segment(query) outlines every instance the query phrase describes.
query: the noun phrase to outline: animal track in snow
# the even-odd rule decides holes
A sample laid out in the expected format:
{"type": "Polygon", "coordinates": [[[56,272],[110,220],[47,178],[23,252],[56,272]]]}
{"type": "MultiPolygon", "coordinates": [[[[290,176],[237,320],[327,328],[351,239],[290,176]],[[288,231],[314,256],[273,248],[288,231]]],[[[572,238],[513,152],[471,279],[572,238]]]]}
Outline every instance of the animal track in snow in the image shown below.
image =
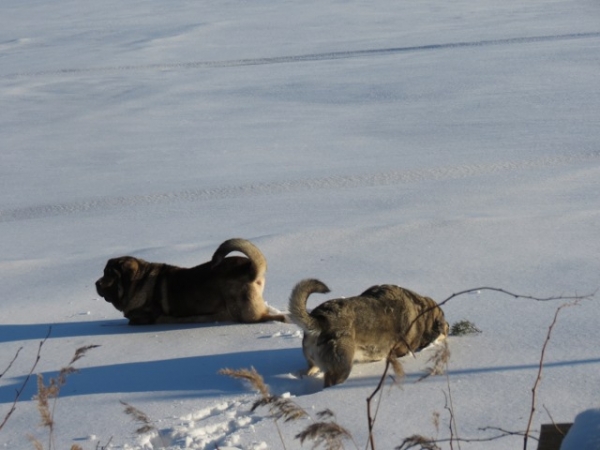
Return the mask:
{"type": "Polygon", "coordinates": [[[170,428],[160,430],[160,437],[155,433],[149,433],[139,438],[136,448],[152,450],[162,448],[173,449],[204,449],[208,450],[228,448],[242,448],[252,450],[257,450],[261,448],[266,448],[264,442],[255,442],[241,446],[239,431],[251,428],[257,423],[264,419],[250,412],[253,401],[236,401],[222,402],[179,418],[177,424],[170,428]]]}
{"type": "Polygon", "coordinates": [[[600,32],[584,32],[565,34],[521,37],[435,44],[430,44],[402,47],[395,47],[340,51],[295,55],[230,60],[216,61],[196,61],[173,63],[162,63],[81,68],[68,68],[28,73],[16,73],[0,75],[1,78],[52,76],[62,75],[66,76],[87,73],[96,73],[141,70],[167,70],[220,68],[306,62],[325,61],[363,57],[429,51],[504,45],[515,45],[532,43],[562,41],[595,38],[600,37],[600,32]]]}
{"type": "Polygon", "coordinates": [[[94,211],[115,210],[137,206],[164,204],[183,202],[199,202],[218,199],[239,198],[307,191],[349,189],[367,186],[383,186],[465,178],[519,170],[532,170],[594,160],[600,157],[600,151],[594,151],[550,156],[526,160],[499,161],[494,163],[450,166],[403,171],[395,171],[349,175],[330,176],[319,178],[259,183],[203,189],[196,189],[167,193],[101,198],[77,202],[0,210],[0,223],[49,217],[69,215],[94,211]]]}

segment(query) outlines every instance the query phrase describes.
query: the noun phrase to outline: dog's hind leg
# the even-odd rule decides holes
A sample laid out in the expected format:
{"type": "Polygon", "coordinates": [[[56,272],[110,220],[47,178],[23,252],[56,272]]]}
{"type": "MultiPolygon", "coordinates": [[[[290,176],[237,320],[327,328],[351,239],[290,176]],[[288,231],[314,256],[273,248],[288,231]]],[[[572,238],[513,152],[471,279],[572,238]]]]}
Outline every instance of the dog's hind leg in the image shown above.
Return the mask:
{"type": "Polygon", "coordinates": [[[343,383],[348,377],[351,371],[353,363],[355,348],[353,339],[349,337],[344,337],[331,340],[320,349],[320,358],[326,368],[324,376],[325,387],[329,387],[338,384],[343,383]]]}

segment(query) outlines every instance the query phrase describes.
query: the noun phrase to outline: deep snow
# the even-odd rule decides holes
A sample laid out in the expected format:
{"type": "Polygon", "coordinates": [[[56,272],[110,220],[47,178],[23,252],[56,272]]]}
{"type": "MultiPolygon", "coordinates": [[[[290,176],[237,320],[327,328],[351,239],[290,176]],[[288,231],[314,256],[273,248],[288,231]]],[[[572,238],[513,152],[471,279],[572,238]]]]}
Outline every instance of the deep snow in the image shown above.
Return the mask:
{"type": "MultiPolygon", "coordinates": [[[[383,363],[356,365],[347,383],[323,391],[321,380],[299,377],[304,366],[299,329],[289,324],[128,327],[118,312],[96,295],[93,285],[108,258],[125,254],[184,266],[206,261],[221,241],[239,235],[260,246],[269,263],[265,296],[269,304],[284,311],[291,288],[302,278],[318,277],[332,288],[332,295],[311,297],[310,306],[331,297],[355,295],[375,283],[396,283],[441,301],[460,290],[488,285],[535,297],[586,295],[600,286],[600,94],[597,75],[600,56],[600,6],[594,1],[481,2],[313,1],[211,1],[51,2],[3,0],[0,10],[0,249],[0,372],[23,350],[0,381],[0,419],[4,418],[35,359],[40,342],[51,328],[35,372],[54,377],[81,345],[100,345],[75,364],[81,371],[69,377],[56,406],[55,448],[106,446],[110,448],[282,448],[277,431],[266,410],[249,411],[256,396],[245,384],[218,374],[220,368],[256,367],[275,394],[287,395],[312,414],[329,407],[362,448],[367,440],[366,400],[382,374],[383,363]],[[120,401],[136,406],[153,420],[163,439],[138,436],[120,401]]],[[[483,333],[450,339],[449,375],[418,382],[432,350],[404,359],[407,376],[400,388],[385,387],[375,428],[377,449],[392,448],[414,433],[442,438],[449,437],[446,398],[451,392],[458,437],[469,439],[496,435],[484,426],[522,432],[526,427],[542,346],[560,300],[541,302],[484,291],[454,298],[444,308],[449,321],[471,320],[483,333]],[[435,413],[440,415],[439,430],[432,424],[435,413]]],[[[595,342],[600,313],[596,297],[562,310],[548,344],[533,424],[569,421],[600,403],[600,356],[595,342]]],[[[33,400],[36,380],[30,380],[0,437],[3,448],[31,448],[27,433],[47,442],[33,400]]],[[[483,443],[460,443],[461,448],[511,449],[522,446],[522,437],[514,436],[483,443]]],[[[301,448],[293,436],[310,421],[281,425],[287,449],[301,448]]]]}

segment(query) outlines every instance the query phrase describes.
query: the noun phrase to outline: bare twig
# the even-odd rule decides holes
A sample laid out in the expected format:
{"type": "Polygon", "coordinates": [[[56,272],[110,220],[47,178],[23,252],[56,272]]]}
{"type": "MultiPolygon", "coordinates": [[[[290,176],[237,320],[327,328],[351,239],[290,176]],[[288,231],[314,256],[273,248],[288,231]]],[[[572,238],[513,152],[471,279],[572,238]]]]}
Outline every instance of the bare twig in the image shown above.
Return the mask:
{"type": "Polygon", "coordinates": [[[542,373],[546,349],[549,343],[553,329],[557,321],[559,313],[566,307],[574,306],[579,304],[581,298],[577,298],[570,303],[566,303],[558,307],[556,311],[552,322],[548,329],[545,341],[542,348],[539,364],[538,373],[532,389],[532,393],[531,408],[527,426],[524,436],[524,450],[526,450],[530,430],[536,408],[537,389],[542,377],[542,373]]]}
{"type": "Polygon", "coordinates": [[[369,437],[366,447],[371,446],[371,449],[374,450],[374,441],[373,428],[376,421],[379,410],[382,403],[381,399],[383,394],[383,387],[390,368],[393,370],[395,376],[389,375],[390,378],[393,384],[397,383],[404,378],[405,374],[403,367],[394,354],[393,348],[388,354],[386,361],[386,365],[377,387],[367,399],[367,411],[369,431],[369,437]],[[374,412],[372,412],[371,403],[377,394],[379,394],[379,398],[374,412]]]}
{"type": "MultiPolygon", "coordinates": [[[[485,431],[492,430],[500,432],[502,434],[495,437],[492,439],[496,439],[507,436],[524,436],[526,432],[524,431],[511,431],[498,427],[493,427],[487,426],[489,427],[483,427],[478,429],[481,431],[485,431]]],[[[535,440],[539,440],[535,437],[530,435],[530,439],[531,438],[535,440]]],[[[491,438],[487,438],[487,440],[492,440],[491,438]]],[[[534,430],[529,430],[532,431],[536,431],[534,430]]],[[[467,442],[471,442],[469,441],[464,441],[467,442]]]]}
{"type": "Polygon", "coordinates": [[[395,450],[408,450],[419,447],[422,450],[440,450],[440,447],[436,445],[438,441],[421,435],[413,435],[404,439],[400,446],[395,447],[395,450]]]}
{"type": "MultiPolygon", "coordinates": [[[[538,297],[534,296],[517,294],[500,288],[482,286],[477,288],[468,289],[454,293],[434,306],[425,309],[419,313],[407,327],[408,331],[416,323],[419,318],[433,310],[439,308],[458,296],[474,292],[489,291],[498,292],[518,299],[519,298],[543,302],[558,300],[572,300],[572,303],[561,306],[559,310],[565,306],[569,306],[594,296],[595,292],[589,295],[538,297]]],[[[369,442],[372,450],[375,450],[373,434],[374,420],[371,414],[370,403],[375,394],[381,389],[389,368],[389,362],[387,362],[382,376],[377,386],[372,394],[367,398],[367,410],[369,434],[369,442]]],[[[538,374],[538,379],[533,389],[533,402],[530,420],[526,432],[521,434],[525,437],[526,443],[530,430],[531,422],[535,408],[535,391],[541,377],[541,370],[543,362],[544,352],[549,339],[551,330],[557,320],[555,315],[555,320],[550,328],[546,342],[542,351],[542,361],[540,361],[540,370],[538,374]]],[[[427,443],[443,442],[441,441],[429,440],[420,436],[413,436],[404,442],[400,448],[405,449],[412,448],[417,445],[421,445],[421,448],[427,449],[427,443]]],[[[454,436],[455,421],[454,417],[452,404],[450,404],[451,422],[451,436],[449,440],[452,449],[452,442],[475,442],[466,440],[454,436]]],[[[437,364],[442,361],[439,357],[434,365],[422,379],[431,375],[444,373],[439,370],[440,365],[447,365],[447,357],[443,363],[445,364],[437,364]]],[[[407,342],[401,339],[406,346],[407,342]]]]}
{"type": "MultiPolygon", "coordinates": [[[[410,330],[421,317],[437,308],[438,309],[456,297],[475,292],[487,291],[498,292],[512,297],[517,299],[519,298],[533,300],[541,302],[545,302],[557,300],[573,300],[577,302],[586,299],[593,297],[595,293],[579,296],[562,296],[540,297],[518,294],[499,288],[483,286],[485,287],[472,288],[454,293],[442,301],[421,311],[408,325],[407,330],[410,330]]],[[[401,335],[400,342],[403,343],[410,351],[410,347],[405,339],[401,335]]],[[[435,373],[431,373],[430,375],[437,375],[443,373],[436,371],[435,373]]]]}
{"type": "MultiPolygon", "coordinates": [[[[435,439],[429,438],[419,435],[414,435],[407,438],[400,444],[402,445],[396,447],[395,450],[407,450],[418,447],[423,450],[438,450],[441,448],[436,444],[450,442],[450,440],[459,441],[463,443],[474,443],[495,441],[510,436],[523,436],[526,432],[504,430],[500,428],[492,427],[486,427],[484,428],[480,428],[481,431],[494,430],[500,432],[500,434],[483,438],[453,438],[435,439]]],[[[529,436],[533,439],[537,440],[534,436],[529,436]]]]}
{"type": "Polygon", "coordinates": [[[1,378],[6,374],[18,357],[20,352],[23,348],[24,347],[20,347],[17,351],[15,355],[11,361],[8,365],[6,369],[0,374],[0,378],[1,378]]]}
{"type": "Polygon", "coordinates": [[[449,442],[450,448],[453,449],[453,442],[457,442],[458,447],[460,450],[460,443],[461,441],[458,435],[458,427],[456,423],[456,418],[454,412],[454,408],[448,372],[446,370],[446,378],[447,382],[448,394],[444,392],[445,400],[445,409],[447,409],[450,415],[449,426],[450,437],[449,442]]]}
{"type": "Polygon", "coordinates": [[[560,427],[558,425],[552,416],[550,412],[546,406],[544,404],[543,406],[544,410],[545,410],[549,417],[552,424],[555,429],[560,435],[565,436],[566,434],[564,430],[560,427]]]}
{"type": "Polygon", "coordinates": [[[112,441],[113,437],[111,436],[107,442],[103,447],[99,441],[96,445],[96,450],[104,450],[110,448],[110,445],[112,441]]]}
{"type": "Polygon", "coordinates": [[[571,300],[577,302],[585,299],[589,299],[596,295],[596,291],[590,294],[569,296],[560,296],[540,297],[518,294],[499,288],[482,286],[482,287],[468,289],[454,293],[442,301],[433,306],[425,309],[418,314],[409,325],[408,330],[424,315],[437,308],[439,308],[447,303],[456,297],[466,294],[483,291],[489,291],[501,293],[512,297],[516,299],[527,299],[542,302],[546,302],[560,300],[571,300]]]}
{"type": "Polygon", "coordinates": [[[394,357],[390,354],[386,360],[384,371],[375,389],[367,399],[367,409],[368,431],[368,446],[370,446],[371,450],[375,450],[375,445],[373,431],[374,426],[375,422],[375,418],[372,413],[371,408],[371,403],[373,399],[382,388],[384,384],[391,364],[390,359],[394,357]]]}
{"type": "MultiPolygon", "coordinates": [[[[21,386],[16,392],[15,398],[13,404],[0,425],[0,430],[2,429],[10,417],[16,409],[17,403],[33,373],[41,357],[41,351],[43,346],[49,337],[51,333],[52,327],[49,327],[47,334],[44,338],[39,344],[37,353],[36,358],[29,372],[21,386]]],[[[16,355],[13,361],[16,360],[16,355]]],[[[3,374],[7,372],[5,371],[3,374]]]]}
{"type": "Polygon", "coordinates": [[[444,340],[441,345],[432,356],[428,359],[428,363],[433,363],[430,367],[425,368],[425,374],[420,377],[417,381],[417,383],[431,376],[441,375],[447,372],[447,368],[450,357],[450,352],[447,340],[444,340]]]}
{"type": "Polygon", "coordinates": [[[596,292],[586,295],[564,296],[537,297],[528,295],[516,294],[500,288],[488,287],[480,287],[478,288],[474,288],[461,291],[453,294],[438,304],[438,306],[442,306],[454,298],[458,296],[474,292],[484,291],[492,291],[501,293],[517,299],[519,298],[532,300],[541,302],[545,302],[559,300],[573,300],[578,301],[590,298],[594,296],[596,292]]]}

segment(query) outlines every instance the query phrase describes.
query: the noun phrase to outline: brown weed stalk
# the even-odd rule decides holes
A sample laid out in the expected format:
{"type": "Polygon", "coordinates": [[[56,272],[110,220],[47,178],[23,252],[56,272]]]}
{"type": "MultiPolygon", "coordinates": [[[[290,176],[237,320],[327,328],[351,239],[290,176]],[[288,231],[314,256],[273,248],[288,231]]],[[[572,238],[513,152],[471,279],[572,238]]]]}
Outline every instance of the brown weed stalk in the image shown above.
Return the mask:
{"type": "Polygon", "coordinates": [[[400,361],[395,356],[395,349],[392,349],[388,354],[383,372],[375,389],[367,399],[367,414],[368,436],[368,444],[371,448],[373,450],[375,449],[374,435],[373,430],[381,402],[381,397],[383,390],[382,390],[391,368],[396,376],[396,378],[391,377],[393,384],[403,379],[405,375],[404,369],[400,361]],[[374,412],[372,411],[371,404],[377,394],[379,394],[379,400],[377,403],[377,407],[374,412]]]}
{"type": "Polygon", "coordinates": [[[546,349],[549,343],[554,326],[556,325],[559,314],[564,308],[579,305],[580,299],[576,299],[572,302],[563,304],[557,308],[552,322],[548,329],[548,331],[541,352],[537,376],[531,391],[532,391],[531,408],[526,430],[524,436],[524,450],[527,450],[528,437],[536,408],[537,389],[541,381],[546,349]]]}
{"type": "MultiPolygon", "coordinates": [[[[248,382],[261,396],[252,406],[251,411],[255,410],[259,407],[265,406],[269,408],[270,416],[273,420],[277,429],[283,448],[286,448],[284,436],[278,423],[279,419],[285,422],[295,421],[305,418],[312,418],[306,411],[290,399],[271,394],[270,390],[259,373],[252,367],[248,369],[241,369],[235,370],[226,368],[219,371],[220,374],[248,382]]],[[[320,421],[315,421],[295,436],[302,444],[306,441],[313,441],[313,449],[322,446],[327,450],[338,450],[343,449],[343,440],[352,439],[350,432],[334,421],[335,415],[331,410],[327,409],[316,414],[320,421]]]]}
{"type": "MultiPolygon", "coordinates": [[[[37,393],[34,397],[37,403],[37,407],[41,420],[41,426],[48,429],[48,449],[51,450],[54,445],[54,413],[61,388],[65,385],[68,376],[79,371],[71,365],[82,358],[91,349],[98,347],[98,345],[89,345],[77,349],[69,364],[61,369],[56,377],[50,378],[48,384],[45,384],[43,375],[37,374],[37,393]]],[[[31,436],[30,438],[36,449],[42,448],[41,443],[31,436]]]]}
{"type": "Polygon", "coordinates": [[[422,450],[441,450],[441,448],[437,445],[437,441],[433,439],[420,435],[413,435],[404,439],[400,446],[395,447],[395,450],[407,450],[415,448],[422,450]]]}
{"type": "Polygon", "coordinates": [[[284,438],[281,430],[279,426],[278,420],[282,419],[286,422],[298,420],[308,416],[308,413],[290,399],[275,395],[272,395],[262,376],[258,373],[253,366],[249,369],[240,369],[236,370],[227,368],[219,370],[219,374],[246,381],[260,394],[260,398],[252,406],[251,411],[255,411],[258,407],[265,406],[269,408],[270,416],[273,420],[284,449],[286,448],[284,438]]]}
{"type": "Polygon", "coordinates": [[[142,426],[135,430],[135,433],[139,435],[148,433],[152,431],[159,432],[156,428],[152,423],[151,419],[142,411],[135,407],[123,401],[119,401],[125,408],[124,413],[129,416],[135,421],[142,426]]]}
{"type": "Polygon", "coordinates": [[[166,448],[168,445],[160,431],[154,424],[150,417],[144,412],[138,408],[124,401],[120,400],[120,403],[125,407],[124,411],[126,415],[130,416],[134,422],[137,422],[140,426],[135,431],[135,435],[144,435],[150,433],[155,433],[161,444],[160,448],[166,448]]]}
{"type": "Polygon", "coordinates": [[[252,367],[249,369],[243,369],[235,370],[226,368],[219,371],[219,373],[230,377],[247,381],[254,389],[260,393],[261,397],[252,406],[251,411],[255,411],[258,407],[265,406],[269,408],[272,417],[276,420],[282,419],[286,422],[293,421],[306,417],[309,414],[291,400],[277,395],[272,395],[269,388],[265,383],[261,375],[252,367]]]}
{"type": "Polygon", "coordinates": [[[327,450],[340,450],[344,448],[343,443],[344,439],[351,439],[351,435],[346,429],[335,422],[327,422],[322,421],[311,424],[294,437],[299,440],[303,445],[306,439],[313,441],[313,449],[314,449],[321,445],[327,450]]]}
{"type": "MultiPolygon", "coordinates": [[[[36,357],[32,366],[25,379],[21,385],[17,390],[14,400],[8,412],[0,425],[0,430],[1,430],[14,412],[21,395],[30,379],[41,358],[41,351],[43,346],[49,337],[51,333],[52,328],[50,326],[46,335],[43,340],[39,343],[37,352],[36,357]]],[[[8,371],[14,362],[17,358],[22,348],[20,348],[11,362],[2,374],[2,377],[8,371]]]]}

